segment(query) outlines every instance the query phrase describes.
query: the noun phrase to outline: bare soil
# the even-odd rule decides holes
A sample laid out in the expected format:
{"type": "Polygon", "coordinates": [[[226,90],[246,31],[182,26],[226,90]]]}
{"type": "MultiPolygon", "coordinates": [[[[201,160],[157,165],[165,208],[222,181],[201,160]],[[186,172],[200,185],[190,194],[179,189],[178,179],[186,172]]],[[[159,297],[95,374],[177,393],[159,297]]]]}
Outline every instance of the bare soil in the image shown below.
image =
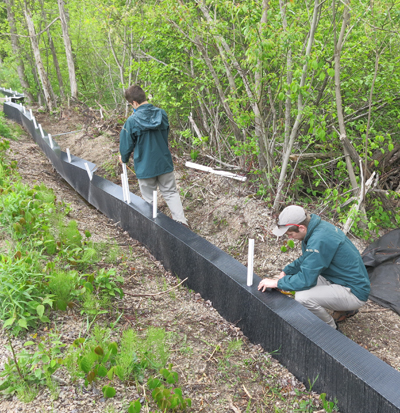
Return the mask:
{"type": "MultiPolygon", "coordinates": [[[[180,375],[180,384],[186,395],[193,400],[192,412],[283,412],[298,411],[299,405],[305,401],[318,410],[318,395],[305,392],[305,388],[283,367],[259,347],[251,344],[238,328],[222,319],[209,302],[204,301],[200,296],[182,287],[153,298],[133,297],[128,295],[161,292],[179,283],[150,254],[146,249],[83,200],[58,175],[30,138],[25,135],[17,142],[12,142],[12,158],[17,159],[23,181],[30,184],[41,182],[52,188],[57,196],[72,205],[71,219],[75,219],[82,230],[88,229],[96,240],[116,240],[125,253],[121,260],[127,281],[124,288],[127,295],[120,305],[125,311],[123,325],[133,327],[139,331],[150,325],[162,327],[176,334],[172,347],[171,360],[180,375]],[[230,343],[239,339],[240,343],[232,353],[230,343]],[[134,253],[128,257],[129,246],[134,253]]],[[[280,250],[283,240],[278,241],[271,233],[275,220],[265,202],[257,198],[251,183],[241,183],[233,180],[188,169],[184,165],[190,156],[178,155],[178,151],[173,150],[177,178],[186,215],[193,230],[246,265],[248,238],[255,238],[255,272],[261,276],[275,277],[286,264],[299,256],[301,250],[299,245],[285,253],[280,250]]],[[[35,113],[44,130],[51,134],[64,151],[68,147],[71,153],[99,165],[97,173],[119,184],[118,145],[118,126],[114,124],[95,124],[72,109],[67,109],[56,116],[35,113]],[[58,136],[54,135],[83,128],[81,132],[58,136]]],[[[341,331],[348,337],[374,354],[396,369],[400,371],[400,316],[369,301],[358,314],[341,325],[341,331]]],[[[86,390],[70,381],[65,371],[58,400],[52,401],[48,390],[42,390],[35,402],[24,404],[15,399],[0,401],[0,412],[27,411],[87,412],[114,411],[123,411],[127,401],[146,397],[141,387],[124,388],[115,399],[104,402],[96,390],[86,390]]],[[[85,331],[86,322],[74,313],[58,315],[57,324],[64,339],[71,342],[85,331]]],[[[133,173],[130,177],[130,190],[140,196],[138,184],[133,173]]],[[[1,348],[0,367],[9,353],[5,348],[5,336],[0,341],[1,348]]],[[[362,240],[352,239],[360,252],[367,246],[362,240]]],[[[158,204],[165,215],[170,213],[161,197],[158,204]]]]}

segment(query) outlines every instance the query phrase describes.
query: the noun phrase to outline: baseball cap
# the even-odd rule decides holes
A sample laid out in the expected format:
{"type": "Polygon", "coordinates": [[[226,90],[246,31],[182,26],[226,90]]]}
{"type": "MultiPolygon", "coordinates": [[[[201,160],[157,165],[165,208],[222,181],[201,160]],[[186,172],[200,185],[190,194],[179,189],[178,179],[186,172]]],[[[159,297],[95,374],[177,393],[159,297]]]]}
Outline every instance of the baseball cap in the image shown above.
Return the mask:
{"type": "Polygon", "coordinates": [[[294,225],[298,225],[305,220],[307,216],[305,210],[299,206],[292,205],[287,207],[283,210],[279,216],[277,226],[272,230],[273,234],[277,236],[281,236],[285,234],[290,227],[294,225]]]}

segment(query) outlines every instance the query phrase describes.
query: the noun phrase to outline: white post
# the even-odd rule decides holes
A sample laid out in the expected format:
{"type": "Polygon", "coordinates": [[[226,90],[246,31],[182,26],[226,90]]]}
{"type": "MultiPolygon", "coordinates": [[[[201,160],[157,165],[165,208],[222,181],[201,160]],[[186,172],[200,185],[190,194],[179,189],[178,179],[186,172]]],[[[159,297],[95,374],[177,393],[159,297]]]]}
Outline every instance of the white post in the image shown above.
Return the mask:
{"type": "Polygon", "coordinates": [[[154,191],[153,192],[153,219],[157,218],[157,190],[156,190],[154,191]]]}
{"type": "Polygon", "coordinates": [[[127,175],[127,171],[126,164],[124,163],[122,163],[123,174],[126,175],[127,175]]]}
{"type": "Polygon", "coordinates": [[[130,203],[130,196],[128,178],[126,164],[124,163],[122,163],[123,174],[121,175],[121,179],[124,192],[124,201],[130,203]]]}
{"type": "Polygon", "coordinates": [[[22,106],[23,110],[23,114],[26,114],[26,111],[25,106],[22,106]]]}
{"type": "Polygon", "coordinates": [[[33,116],[32,109],[29,109],[30,117],[32,120],[33,118],[33,116]]]}
{"type": "Polygon", "coordinates": [[[132,202],[130,200],[130,193],[129,188],[128,177],[126,173],[125,175],[125,179],[126,195],[126,202],[128,203],[132,202]]]}
{"type": "Polygon", "coordinates": [[[85,166],[88,174],[89,175],[89,179],[92,180],[92,171],[91,173],[89,166],[87,165],[89,164],[85,162],[85,166]]]}
{"type": "Polygon", "coordinates": [[[67,148],[66,151],[68,159],[68,162],[71,163],[71,156],[69,148],[67,148]]]}
{"type": "Polygon", "coordinates": [[[54,145],[51,134],[48,134],[49,141],[51,149],[54,149],[54,145]]]}
{"type": "Polygon", "coordinates": [[[123,200],[125,203],[127,198],[126,195],[126,190],[124,178],[124,174],[122,172],[121,177],[121,184],[123,192],[123,200]]]}
{"type": "Polygon", "coordinates": [[[44,138],[44,134],[41,124],[38,124],[39,129],[41,133],[42,138],[44,138]]]}
{"type": "Polygon", "coordinates": [[[252,286],[253,284],[253,273],[254,253],[254,239],[249,239],[248,255],[248,259],[247,278],[247,286],[252,286]]]}
{"type": "Polygon", "coordinates": [[[33,117],[34,126],[36,130],[38,127],[36,121],[35,117],[34,119],[33,117]]]}

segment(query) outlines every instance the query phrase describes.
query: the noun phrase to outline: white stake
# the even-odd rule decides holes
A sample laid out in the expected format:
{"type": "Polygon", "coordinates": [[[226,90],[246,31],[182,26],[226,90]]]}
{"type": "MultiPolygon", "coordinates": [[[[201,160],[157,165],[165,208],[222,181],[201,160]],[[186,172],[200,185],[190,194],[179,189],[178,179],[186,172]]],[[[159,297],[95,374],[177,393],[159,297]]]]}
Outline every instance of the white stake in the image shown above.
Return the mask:
{"type": "Polygon", "coordinates": [[[247,286],[252,286],[253,284],[253,273],[254,253],[254,239],[249,239],[248,258],[247,278],[247,286]]]}
{"type": "Polygon", "coordinates": [[[89,164],[85,162],[85,166],[88,174],[89,175],[89,179],[92,180],[92,171],[91,173],[89,166],[87,165],[89,164]]]}
{"type": "Polygon", "coordinates": [[[44,138],[44,134],[41,124],[38,124],[39,129],[41,133],[42,138],[44,138]]]}
{"type": "Polygon", "coordinates": [[[66,151],[68,159],[68,162],[71,163],[71,156],[69,148],[67,148],[66,151]]]}
{"type": "Polygon", "coordinates": [[[48,134],[49,141],[51,149],[54,149],[54,145],[51,135],[52,134],[48,134]]]}
{"type": "Polygon", "coordinates": [[[124,163],[122,163],[123,174],[126,175],[127,175],[127,171],[126,164],[124,163]]]}
{"type": "Polygon", "coordinates": [[[33,116],[32,109],[29,109],[30,117],[32,120],[33,118],[33,116]]]}
{"type": "Polygon", "coordinates": [[[35,117],[34,119],[33,117],[34,126],[36,130],[38,127],[36,121],[35,117]]]}
{"type": "Polygon", "coordinates": [[[130,197],[130,192],[129,188],[128,177],[126,173],[125,175],[125,179],[126,195],[126,202],[129,203],[131,202],[130,197]]]}
{"type": "Polygon", "coordinates": [[[126,164],[124,162],[122,165],[123,170],[123,174],[121,176],[122,185],[124,192],[124,201],[130,203],[130,195],[128,179],[126,164]]]}
{"type": "Polygon", "coordinates": [[[154,191],[153,192],[153,219],[157,218],[157,190],[156,190],[154,191]]]}
{"type": "Polygon", "coordinates": [[[26,114],[26,111],[25,106],[22,106],[23,110],[23,113],[26,114]]]}
{"type": "Polygon", "coordinates": [[[127,198],[126,195],[126,190],[124,178],[124,174],[122,172],[121,177],[121,184],[123,192],[123,200],[125,203],[127,198]]]}

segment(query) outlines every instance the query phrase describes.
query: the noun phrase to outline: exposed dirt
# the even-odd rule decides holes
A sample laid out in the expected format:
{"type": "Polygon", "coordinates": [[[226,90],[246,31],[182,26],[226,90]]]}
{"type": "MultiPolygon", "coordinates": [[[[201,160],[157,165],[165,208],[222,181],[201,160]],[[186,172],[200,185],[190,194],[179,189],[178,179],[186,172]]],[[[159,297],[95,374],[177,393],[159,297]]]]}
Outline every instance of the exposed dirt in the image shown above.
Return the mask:
{"type": "MultiPolygon", "coordinates": [[[[249,343],[238,328],[222,319],[211,306],[198,295],[180,287],[173,290],[173,294],[162,294],[154,300],[125,296],[122,305],[125,309],[124,323],[140,331],[148,325],[159,326],[176,333],[171,359],[180,376],[180,382],[187,398],[191,396],[195,412],[293,411],[303,401],[307,400],[317,405],[317,394],[296,396],[296,391],[304,391],[304,387],[284,368],[260,348],[249,343]],[[240,349],[231,353],[228,349],[229,343],[239,339],[243,342],[240,349]]],[[[300,245],[284,254],[280,250],[281,245],[270,232],[274,221],[265,203],[255,197],[251,185],[187,169],[184,164],[189,158],[175,156],[176,173],[187,218],[194,231],[246,264],[248,238],[255,238],[255,272],[260,275],[276,276],[281,268],[300,254],[300,245]]],[[[16,143],[12,142],[13,156],[19,163],[19,172],[26,183],[43,182],[53,189],[58,197],[72,205],[71,218],[77,220],[81,230],[89,229],[95,240],[115,239],[127,256],[129,245],[133,250],[133,255],[124,261],[130,270],[125,287],[126,293],[144,294],[160,292],[178,283],[143,247],[84,201],[58,176],[40,150],[28,137],[24,136],[16,143]]],[[[90,128],[85,132],[56,136],[60,133],[81,129],[86,120],[72,110],[65,110],[61,118],[35,114],[43,129],[52,134],[63,150],[68,147],[72,154],[96,163],[99,168],[98,173],[117,183],[120,171],[117,160],[118,146],[115,132],[100,135],[90,128]]],[[[341,325],[341,330],[350,338],[400,371],[399,315],[370,302],[354,317],[341,325]]],[[[125,403],[143,395],[143,389],[129,388],[114,399],[103,403],[97,391],[86,392],[63,376],[66,382],[57,401],[51,401],[48,390],[42,391],[36,401],[26,405],[14,399],[0,402],[0,411],[48,411],[51,405],[56,412],[100,412],[112,406],[119,412],[125,403]]],[[[73,341],[86,327],[86,323],[72,314],[59,315],[57,323],[65,340],[73,341]]],[[[140,195],[136,179],[130,175],[130,191],[140,195]]],[[[170,215],[161,197],[158,204],[163,212],[170,215]]],[[[352,239],[361,252],[366,247],[365,243],[352,239]]],[[[5,338],[0,341],[3,356],[0,363],[9,353],[4,350],[5,338]]]]}

